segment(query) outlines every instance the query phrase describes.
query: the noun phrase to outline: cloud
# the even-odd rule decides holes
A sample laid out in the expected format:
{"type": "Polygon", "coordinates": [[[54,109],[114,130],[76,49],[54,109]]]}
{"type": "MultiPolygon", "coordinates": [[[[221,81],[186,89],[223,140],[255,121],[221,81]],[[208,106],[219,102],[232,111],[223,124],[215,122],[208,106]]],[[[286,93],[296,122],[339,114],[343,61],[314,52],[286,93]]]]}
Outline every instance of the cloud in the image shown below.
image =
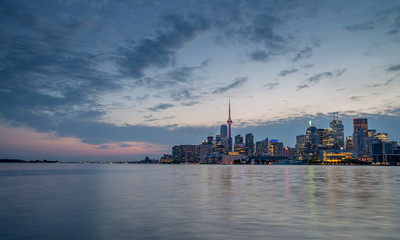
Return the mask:
{"type": "Polygon", "coordinates": [[[172,104],[165,103],[161,103],[153,107],[150,108],[146,108],[150,111],[153,111],[158,112],[156,111],[164,110],[175,106],[172,104]]]}
{"type": "Polygon", "coordinates": [[[232,89],[237,88],[241,86],[246,82],[247,82],[248,78],[246,77],[239,77],[241,78],[236,78],[233,82],[224,87],[221,87],[216,89],[211,93],[216,94],[220,94],[232,89]]]}
{"type": "Polygon", "coordinates": [[[136,100],[139,101],[143,101],[148,99],[149,97],[149,95],[147,94],[142,95],[144,96],[140,96],[136,97],[136,100]]]}
{"type": "Polygon", "coordinates": [[[295,62],[301,59],[304,59],[310,57],[312,54],[313,49],[309,47],[305,47],[307,48],[301,50],[298,52],[293,60],[293,62],[295,62]]]}
{"type": "Polygon", "coordinates": [[[300,90],[305,88],[309,88],[309,85],[307,84],[301,84],[303,85],[298,85],[296,88],[296,90],[300,90]]]}
{"type": "Polygon", "coordinates": [[[359,31],[363,31],[372,30],[375,28],[375,22],[373,21],[370,21],[366,22],[357,24],[349,25],[344,27],[345,30],[353,32],[359,31]]]}
{"type": "Polygon", "coordinates": [[[270,56],[268,54],[265,50],[256,50],[248,54],[250,58],[252,61],[265,62],[269,59],[270,56]]]}
{"type": "Polygon", "coordinates": [[[184,106],[193,106],[198,104],[201,102],[193,101],[191,102],[187,102],[181,104],[184,106]]]}
{"type": "Polygon", "coordinates": [[[275,87],[279,85],[279,83],[268,83],[264,85],[267,89],[267,90],[271,90],[275,88],[275,87]]]}
{"type": "Polygon", "coordinates": [[[183,89],[185,90],[174,91],[170,93],[171,98],[175,101],[187,100],[194,99],[198,98],[198,96],[193,96],[191,91],[188,89],[183,89]]]}
{"type": "Polygon", "coordinates": [[[396,65],[393,65],[388,68],[387,71],[390,72],[396,71],[400,70],[400,64],[396,65]]]}
{"type": "Polygon", "coordinates": [[[371,87],[373,88],[382,86],[386,86],[390,84],[390,83],[394,81],[394,78],[392,78],[388,80],[384,83],[380,83],[371,85],[367,85],[367,87],[371,87]]]}
{"type": "Polygon", "coordinates": [[[193,83],[206,79],[201,75],[196,72],[199,71],[204,70],[208,63],[203,61],[197,66],[183,66],[175,67],[170,70],[166,72],[161,74],[157,74],[153,76],[148,76],[137,79],[136,82],[139,86],[143,86],[147,88],[157,89],[164,88],[175,88],[178,86],[193,86],[193,83]]]}
{"type": "Polygon", "coordinates": [[[330,72],[325,72],[318,74],[311,77],[305,80],[306,82],[313,83],[319,83],[322,79],[330,77],[331,77],[334,75],[330,72]]]}
{"type": "Polygon", "coordinates": [[[151,38],[142,39],[137,42],[133,42],[128,46],[121,46],[118,52],[119,56],[118,62],[120,70],[123,75],[129,76],[135,78],[139,78],[144,77],[144,70],[150,67],[165,68],[174,64],[176,51],[180,49],[188,42],[192,40],[200,33],[210,28],[210,22],[201,16],[199,15],[191,15],[187,17],[175,14],[171,14],[163,17],[160,24],[160,28],[155,37],[151,38]]]}
{"type": "Polygon", "coordinates": [[[309,79],[304,80],[302,84],[298,86],[297,85],[297,90],[302,90],[300,89],[309,88],[311,84],[312,85],[318,84],[320,81],[326,78],[330,78],[335,75],[331,72],[322,72],[324,73],[320,73],[308,78],[309,79]]]}
{"type": "Polygon", "coordinates": [[[296,69],[292,68],[294,69],[283,70],[277,75],[282,76],[286,76],[290,74],[292,74],[298,72],[298,69],[296,69]]]}
{"type": "Polygon", "coordinates": [[[355,101],[359,101],[361,99],[365,97],[366,96],[353,96],[349,98],[350,100],[355,101]]]}
{"type": "Polygon", "coordinates": [[[338,77],[344,74],[347,70],[345,69],[341,69],[343,70],[337,70],[333,72],[334,76],[337,77],[338,77]]]}

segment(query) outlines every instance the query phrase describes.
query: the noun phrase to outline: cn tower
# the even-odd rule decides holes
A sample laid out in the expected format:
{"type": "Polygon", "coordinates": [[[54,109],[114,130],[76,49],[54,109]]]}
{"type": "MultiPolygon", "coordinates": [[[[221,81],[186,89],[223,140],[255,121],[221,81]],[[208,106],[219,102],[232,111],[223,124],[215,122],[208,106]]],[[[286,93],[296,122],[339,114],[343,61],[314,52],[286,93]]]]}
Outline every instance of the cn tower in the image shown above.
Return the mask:
{"type": "Polygon", "coordinates": [[[230,102],[230,98],[229,101],[229,116],[227,121],[228,127],[228,150],[229,152],[232,151],[232,143],[231,128],[232,123],[233,123],[231,119],[231,113],[230,102]]]}

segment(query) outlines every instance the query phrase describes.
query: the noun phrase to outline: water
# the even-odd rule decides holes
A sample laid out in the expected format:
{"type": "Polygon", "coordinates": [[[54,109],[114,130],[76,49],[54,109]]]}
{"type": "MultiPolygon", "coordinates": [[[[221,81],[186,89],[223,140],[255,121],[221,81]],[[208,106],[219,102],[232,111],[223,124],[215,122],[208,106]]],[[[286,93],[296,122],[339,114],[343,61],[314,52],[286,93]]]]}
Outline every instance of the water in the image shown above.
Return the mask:
{"type": "Polygon", "coordinates": [[[230,166],[204,165],[112,165],[90,164],[0,164],[0,239],[158,239],[341,239],[399,239],[400,207],[400,167],[350,166],[230,166]]]}

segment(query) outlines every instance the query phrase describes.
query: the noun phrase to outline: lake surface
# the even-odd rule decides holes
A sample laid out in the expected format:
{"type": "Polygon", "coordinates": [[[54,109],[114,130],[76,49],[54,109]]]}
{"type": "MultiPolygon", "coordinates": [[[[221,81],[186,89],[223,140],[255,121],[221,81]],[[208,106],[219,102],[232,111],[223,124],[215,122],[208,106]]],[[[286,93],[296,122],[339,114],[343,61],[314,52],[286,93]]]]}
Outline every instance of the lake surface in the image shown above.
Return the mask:
{"type": "Polygon", "coordinates": [[[300,239],[400,239],[400,167],[349,166],[268,166],[252,165],[248,166],[214,165],[137,165],[67,164],[30,164],[0,164],[0,239],[105,239],[300,239]]]}

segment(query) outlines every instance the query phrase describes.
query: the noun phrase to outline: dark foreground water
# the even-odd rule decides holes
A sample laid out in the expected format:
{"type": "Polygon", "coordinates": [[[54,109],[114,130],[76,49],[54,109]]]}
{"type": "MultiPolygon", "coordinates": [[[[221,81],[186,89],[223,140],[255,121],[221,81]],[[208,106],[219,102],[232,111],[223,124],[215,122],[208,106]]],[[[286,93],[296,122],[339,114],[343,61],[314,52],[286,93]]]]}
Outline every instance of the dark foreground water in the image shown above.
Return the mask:
{"type": "Polygon", "coordinates": [[[227,166],[205,165],[111,165],[89,164],[0,164],[0,239],[108,239],[302,239],[400,239],[400,167],[347,166],[227,166]]]}

